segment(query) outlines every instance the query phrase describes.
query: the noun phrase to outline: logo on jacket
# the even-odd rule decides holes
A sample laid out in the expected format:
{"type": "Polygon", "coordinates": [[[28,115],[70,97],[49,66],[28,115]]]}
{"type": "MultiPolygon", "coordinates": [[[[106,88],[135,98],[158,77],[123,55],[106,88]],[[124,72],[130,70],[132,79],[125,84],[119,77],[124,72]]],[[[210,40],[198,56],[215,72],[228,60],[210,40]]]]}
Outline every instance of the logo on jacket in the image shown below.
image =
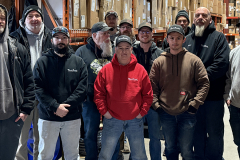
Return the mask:
{"type": "Polygon", "coordinates": [[[101,70],[103,66],[109,63],[110,63],[110,61],[106,59],[95,59],[91,62],[90,67],[96,75],[97,74],[98,74],[100,70],[101,70]]]}
{"type": "Polygon", "coordinates": [[[207,48],[209,47],[206,45],[201,44],[202,47],[207,48]]]}
{"type": "Polygon", "coordinates": [[[77,72],[77,70],[73,69],[67,69],[69,73],[70,72],[77,72]]]}
{"type": "Polygon", "coordinates": [[[133,81],[138,81],[138,79],[132,78],[128,78],[128,80],[133,81]]]}

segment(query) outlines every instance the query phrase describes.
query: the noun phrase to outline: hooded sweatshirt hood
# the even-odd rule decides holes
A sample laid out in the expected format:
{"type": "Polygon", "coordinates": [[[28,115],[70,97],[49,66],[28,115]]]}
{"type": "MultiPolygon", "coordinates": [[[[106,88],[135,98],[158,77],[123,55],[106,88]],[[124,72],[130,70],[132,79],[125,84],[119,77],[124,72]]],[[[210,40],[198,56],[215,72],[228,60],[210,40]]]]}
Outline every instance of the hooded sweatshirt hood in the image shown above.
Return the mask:
{"type": "Polygon", "coordinates": [[[0,120],[8,119],[10,117],[16,112],[16,108],[14,106],[13,99],[13,88],[10,80],[9,73],[9,67],[8,54],[9,56],[8,49],[8,44],[7,40],[9,35],[7,10],[6,7],[0,4],[0,6],[5,12],[6,21],[5,22],[5,28],[3,33],[1,34],[0,39],[0,76],[1,74],[0,83],[0,120]]]}

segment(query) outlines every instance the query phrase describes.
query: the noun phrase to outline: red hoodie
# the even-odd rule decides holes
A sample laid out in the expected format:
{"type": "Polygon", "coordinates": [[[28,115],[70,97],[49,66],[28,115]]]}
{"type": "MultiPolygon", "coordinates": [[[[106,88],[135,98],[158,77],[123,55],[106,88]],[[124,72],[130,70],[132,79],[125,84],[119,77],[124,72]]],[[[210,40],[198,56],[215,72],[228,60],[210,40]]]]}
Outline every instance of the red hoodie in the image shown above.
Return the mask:
{"type": "Polygon", "coordinates": [[[139,113],[143,116],[146,115],[152,103],[153,97],[153,93],[151,85],[147,72],[144,67],[137,63],[136,57],[131,53],[131,59],[130,63],[124,66],[120,65],[115,54],[112,60],[112,62],[106,65],[100,70],[94,84],[94,100],[100,113],[100,114],[104,115],[107,111],[115,118],[121,120],[131,120],[135,118],[139,113]]]}

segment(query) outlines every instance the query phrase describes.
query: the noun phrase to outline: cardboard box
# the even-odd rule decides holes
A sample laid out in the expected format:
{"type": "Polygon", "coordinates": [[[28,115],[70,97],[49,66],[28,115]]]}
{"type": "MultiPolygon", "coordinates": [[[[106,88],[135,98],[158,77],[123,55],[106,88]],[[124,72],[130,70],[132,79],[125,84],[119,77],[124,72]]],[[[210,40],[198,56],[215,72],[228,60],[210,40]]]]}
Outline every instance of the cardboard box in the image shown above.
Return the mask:
{"type": "Polygon", "coordinates": [[[236,9],[235,13],[235,17],[240,17],[240,9],[236,9]]]}
{"type": "Polygon", "coordinates": [[[147,2],[147,22],[151,23],[151,3],[149,2],[147,2]]]}
{"type": "Polygon", "coordinates": [[[200,6],[203,7],[209,8],[208,7],[208,0],[201,0],[200,2],[200,6]]]}
{"type": "Polygon", "coordinates": [[[223,3],[223,14],[227,15],[226,14],[226,3],[223,3]]]}
{"type": "Polygon", "coordinates": [[[79,0],[80,4],[80,11],[79,9],[80,15],[80,28],[85,29],[83,28],[87,28],[87,18],[88,20],[87,15],[87,9],[86,11],[87,7],[87,6],[86,2],[87,4],[86,0],[79,0]]]}
{"type": "Polygon", "coordinates": [[[179,10],[177,9],[179,8],[173,8],[172,13],[173,20],[172,18],[172,20],[175,25],[176,16],[179,10]]]}
{"type": "Polygon", "coordinates": [[[152,14],[151,12],[152,16],[152,26],[153,28],[157,28],[159,23],[159,21],[158,23],[159,19],[158,14],[159,14],[158,12],[158,8],[157,8],[158,6],[157,2],[158,4],[157,0],[152,0],[151,2],[152,14]]]}
{"type": "Polygon", "coordinates": [[[231,34],[235,34],[235,26],[231,26],[227,27],[229,28],[229,33],[231,34]]]}
{"type": "Polygon", "coordinates": [[[218,14],[223,14],[223,1],[218,1],[218,14]]]}
{"type": "Polygon", "coordinates": [[[234,17],[234,3],[229,3],[229,17],[234,17]]]}
{"type": "Polygon", "coordinates": [[[87,26],[88,28],[92,28],[93,24],[97,23],[98,22],[99,22],[98,12],[96,10],[96,0],[89,0],[85,1],[87,2],[87,13],[88,17],[87,19],[88,23],[87,23],[88,25],[87,26]]]}
{"type": "Polygon", "coordinates": [[[217,25],[216,30],[220,32],[223,32],[224,27],[222,23],[217,23],[217,25]]]}
{"type": "Polygon", "coordinates": [[[195,11],[197,8],[197,0],[190,0],[190,11],[195,11]]]}
{"type": "Polygon", "coordinates": [[[80,27],[80,22],[79,24],[80,20],[79,8],[80,4],[79,6],[79,0],[75,0],[71,1],[73,2],[73,24],[72,28],[75,29],[79,29],[80,27]]]}
{"type": "Polygon", "coordinates": [[[112,2],[114,5],[114,12],[115,10],[118,14],[118,21],[119,19],[118,23],[119,21],[118,25],[122,19],[122,14],[121,16],[122,12],[122,1],[120,0],[113,0],[113,2],[112,2]]]}
{"type": "Polygon", "coordinates": [[[225,28],[226,24],[226,14],[222,14],[222,23],[224,26],[225,28]]]}
{"type": "Polygon", "coordinates": [[[240,1],[238,0],[236,2],[236,9],[240,9],[240,1]]]}
{"type": "Polygon", "coordinates": [[[143,22],[142,20],[142,16],[144,8],[144,6],[142,0],[134,0],[134,5],[133,7],[134,17],[135,15],[134,20],[134,28],[138,28],[139,24],[143,22]]]}

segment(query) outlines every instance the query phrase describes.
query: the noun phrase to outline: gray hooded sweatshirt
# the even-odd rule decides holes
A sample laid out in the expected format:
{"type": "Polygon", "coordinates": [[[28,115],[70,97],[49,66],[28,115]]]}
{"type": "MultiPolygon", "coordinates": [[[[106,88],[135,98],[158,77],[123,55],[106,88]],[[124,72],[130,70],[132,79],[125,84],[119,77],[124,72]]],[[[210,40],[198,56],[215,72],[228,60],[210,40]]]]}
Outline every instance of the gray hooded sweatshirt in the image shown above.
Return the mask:
{"type": "Polygon", "coordinates": [[[44,26],[42,22],[41,27],[41,29],[39,33],[37,34],[34,33],[29,30],[24,24],[22,20],[23,19],[19,20],[19,23],[22,28],[26,31],[28,41],[30,49],[31,61],[31,67],[33,71],[33,69],[35,64],[38,58],[40,58],[42,53],[42,43],[44,32],[44,26]]]}
{"type": "Polygon", "coordinates": [[[6,20],[6,24],[4,32],[0,35],[0,120],[4,120],[9,118],[16,112],[16,108],[14,107],[13,94],[13,88],[10,79],[9,73],[8,48],[7,40],[9,33],[8,26],[7,9],[2,5],[0,5],[0,7],[4,9],[5,11],[6,20]]]}
{"type": "Polygon", "coordinates": [[[231,51],[229,55],[229,61],[230,61],[229,65],[229,69],[227,73],[226,72],[227,77],[225,89],[224,99],[227,100],[231,100],[231,104],[236,107],[240,108],[240,45],[232,50],[231,51]]]}

